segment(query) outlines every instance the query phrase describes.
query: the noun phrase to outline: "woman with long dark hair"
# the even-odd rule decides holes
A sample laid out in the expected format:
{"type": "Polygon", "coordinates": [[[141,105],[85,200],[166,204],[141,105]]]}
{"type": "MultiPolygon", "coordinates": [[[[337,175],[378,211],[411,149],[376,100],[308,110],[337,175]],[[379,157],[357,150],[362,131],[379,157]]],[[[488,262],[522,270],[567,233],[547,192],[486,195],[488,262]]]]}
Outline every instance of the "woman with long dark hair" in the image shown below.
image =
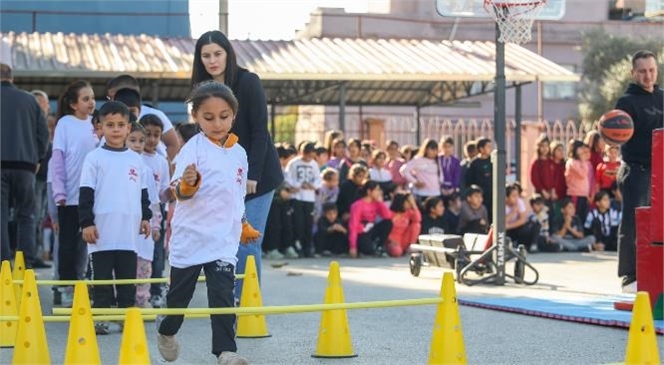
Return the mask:
{"type": "MultiPolygon", "coordinates": [[[[240,245],[237,254],[238,259],[236,273],[243,274],[245,270],[246,258],[251,254],[255,257],[259,278],[261,273],[261,245],[268,215],[275,190],[284,180],[278,156],[267,127],[268,118],[266,98],[259,76],[238,65],[235,52],[228,38],[220,31],[214,30],[205,33],[196,41],[191,81],[192,87],[203,81],[212,79],[225,84],[231,88],[239,103],[239,108],[231,132],[238,136],[240,145],[246,150],[249,164],[246,203],[246,220],[262,234],[256,241],[240,245]]],[[[236,285],[236,298],[240,299],[242,283],[236,285]]]]}

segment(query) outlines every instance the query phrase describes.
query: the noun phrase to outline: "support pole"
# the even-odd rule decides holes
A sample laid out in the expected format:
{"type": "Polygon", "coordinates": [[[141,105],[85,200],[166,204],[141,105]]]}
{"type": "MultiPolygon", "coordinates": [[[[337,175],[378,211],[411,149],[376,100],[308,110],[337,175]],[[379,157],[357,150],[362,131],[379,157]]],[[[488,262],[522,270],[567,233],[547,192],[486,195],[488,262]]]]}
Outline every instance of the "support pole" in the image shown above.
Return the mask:
{"type": "Polygon", "coordinates": [[[416,143],[418,147],[421,143],[421,122],[420,105],[417,105],[416,108],[415,116],[416,130],[416,143]]]}
{"type": "Polygon", "coordinates": [[[505,133],[506,132],[505,109],[505,90],[506,84],[504,71],[505,65],[505,44],[499,41],[500,35],[500,29],[497,23],[495,27],[496,64],[494,115],[494,136],[495,148],[492,154],[493,184],[492,220],[493,228],[493,243],[496,247],[494,258],[497,268],[496,277],[494,283],[497,285],[504,285],[505,281],[505,205],[506,142],[505,133]]]}
{"type": "Polygon", "coordinates": [[[522,165],[521,156],[521,148],[522,114],[522,85],[517,83],[515,90],[515,150],[516,172],[516,180],[519,181],[521,176],[521,169],[522,165]]]}
{"type": "Polygon", "coordinates": [[[345,124],[345,120],[346,114],[345,116],[346,96],[346,87],[345,83],[341,83],[339,87],[339,130],[342,132],[344,136],[346,135],[345,124]]]}
{"type": "Polygon", "coordinates": [[[158,106],[159,102],[159,83],[158,81],[154,81],[152,84],[152,103],[155,108],[158,106]]]}

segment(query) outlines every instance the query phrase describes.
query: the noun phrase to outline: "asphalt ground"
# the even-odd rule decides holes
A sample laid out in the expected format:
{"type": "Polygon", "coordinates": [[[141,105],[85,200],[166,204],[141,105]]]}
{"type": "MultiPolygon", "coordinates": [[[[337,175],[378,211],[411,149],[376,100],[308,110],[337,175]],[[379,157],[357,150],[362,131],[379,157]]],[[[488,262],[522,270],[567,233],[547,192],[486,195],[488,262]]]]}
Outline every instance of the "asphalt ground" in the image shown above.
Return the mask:
{"type": "MultiPolygon", "coordinates": [[[[348,315],[352,340],[357,357],[345,359],[319,359],[311,357],[316,347],[318,329],[321,317],[320,313],[287,314],[267,316],[267,325],[271,337],[258,339],[238,339],[238,352],[249,359],[252,364],[422,364],[427,363],[436,305],[394,308],[349,310],[348,315]]],[[[624,329],[582,324],[462,306],[460,310],[467,359],[470,364],[602,364],[623,361],[628,331],[624,329]]],[[[459,297],[486,296],[526,296],[542,298],[566,298],[582,296],[608,296],[619,293],[619,281],[615,274],[617,261],[614,253],[560,253],[556,254],[533,254],[528,257],[540,272],[541,279],[538,285],[527,287],[510,283],[504,286],[483,285],[470,287],[456,284],[459,297]]],[[[407,258],[367,258],[357,260],[339,259],[346,302],[423,298],[438,296],[444,270],[439,268],[424,268],[417,279],[409,274],[407,258]]],[[[288,261],[288,265],[278,268],[270,265],[283,262],[264,261],[262,289],[263,305],[317,304],[323,302],[330,259],[301,259],[288,261]]],[[[172,364],[216,364],[211,352],[211,331],[208,319],[187,319],[178,335],[182,348],[180,359],[172,364]]],[[[46,330],[51,361],[55,364],[63,364],[67,338],[68,323],[46,323],[46,330]]],[[[111,327],[116,330],[109,336],[97,336],[103,364],[117,364],[121,337],[118,327],[111,327]]],[[[163,364],[156,347],[156,330],[154,322],[145,322],[152,364],[163,364]]],[[[43,314],[51,314],[52,293],[49,287],[39,287],[43,314]]],[[[199,283],[191,307],[206,307],[205,283],[199,283]]],[[[11,364],[12,349],[0,349],[0,364],[11,364]]],[[[50,270],[37,270],[38,279],[50,279],[50,270]]],[[[658,345],[664,349],[663,336],[658,336],[658,345]]]]}

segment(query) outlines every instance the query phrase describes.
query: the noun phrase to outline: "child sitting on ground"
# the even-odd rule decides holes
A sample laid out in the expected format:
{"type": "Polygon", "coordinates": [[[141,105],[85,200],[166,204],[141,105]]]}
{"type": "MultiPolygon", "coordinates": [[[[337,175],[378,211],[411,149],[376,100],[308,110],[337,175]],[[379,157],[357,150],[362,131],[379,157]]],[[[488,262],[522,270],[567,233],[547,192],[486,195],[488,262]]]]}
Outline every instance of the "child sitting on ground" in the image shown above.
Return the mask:
{"type": "Polygon", "coordinates": [[[597,240],[596,245],[608,251],[617,251],[617,237],[618,227],[622,217],[621,212],[612,208],[608,192],[601,190],[594,195],[594,201],[595,208],[587,215],[584,227],[587,235],[593,235],[597,240]]]}
{"type": "Polygon", "coordinates": [[[317,231],[314,237],[316,251],[317,255],[328,256],[333,254],[338,255],[348,254],[348,232],[338,214],[337,206],[333,203],[329,202],[323,204],[322,209],[323,214],[318,221],[317,226],[317,231]]]}
{"type": "Polygon", "coordinates": [[[549,230],[550,226],[548,213],[549,209],[543,196],[539,194],[534,194],[530,200],[530,204],[532,211],[532,213],[529,218],[531,222],[535,222],[539,224],[540,229],[537,244],[537,248],[538,252],[559,252],[561,249],[560,245],[552,241],[550,238],[549,230]]]}
{"type": "Polygon", "coordinates": [[[388,238],[387,251],[390,256],[395,257],[399,257],[406,254],[411,244],[416,243],[420,232],[422,217],[414,197],[408,193],[397,193],[391,204],[390,209],[393,213],[392,222],[393,226],[388,238]]]}
{"type": "Polygon", "coordinates": [[[488,221],[487,210],[483,203],[483,190],[477,185],[472,184],[467,190],[466,195],[466,201],[462,203],[461,210],[459,216],[459,234],[471,233],[486,234],[489,228],[488,221]]]}
{"type": "Polygon", "coordinates": [[[450,231],[444,218],[445,208],[442,199],[438,197],[430,197],[425,200],[423,205],[424,209],[424,214],[422,218],[421,230],[420,234],[444,234],[450,231]]]}
{"type": "Polygon", "coordinates": [[[462,208],[462,203],[460,194],[455,192],[447,198],[447,202],[446,204],[445,211],[442,218],[446,227],[448,227],[445,233],[452,234],[458,234],[461,206],[462,208]]]}
{"type": "Polygon", "coordinates": [[[551,239],[556,243],[561,245],[564,250],[569,251],[576,251],[589,252],[593,250],[595,242],[595,237],[591,235],[587,236],[584,235],[583,226],[580,220],[576,214],[576,208],[574,204],[568,197],[561,201],[561,218],[557,219],[554,223],[551,230],[551,239]]]}

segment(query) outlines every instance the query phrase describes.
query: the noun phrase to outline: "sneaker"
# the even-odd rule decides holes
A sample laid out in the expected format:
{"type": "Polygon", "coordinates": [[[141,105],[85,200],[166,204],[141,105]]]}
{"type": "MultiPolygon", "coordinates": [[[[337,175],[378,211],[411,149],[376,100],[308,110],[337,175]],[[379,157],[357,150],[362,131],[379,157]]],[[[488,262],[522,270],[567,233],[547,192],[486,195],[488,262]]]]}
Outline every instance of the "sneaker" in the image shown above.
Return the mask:
{"type": "Polygon", "coordinates": [[[71,308],[73,304],[73,288],[71,287],[60,288],[61,298],[61,303],[62,307],[69,308],[71,308]]]}
{"type": "Polygon", "coordinates": [[[220,356],[219,355],[217,364],[220,365],[249,365],[249,364],[248,360],[234,352],[222,352],[220,356]]]}
{"type": "Polygon", "coordinates": [[[295,259],[299,258],[299,254],[297,252],[294,247],[290,246],[285,250],[284,257],[290,259],[295,259]]]}
{"type": "Polygon", "coordinates": [[[50,268],[53,266],[51,265],[46,263],[40,259],[36,259],[32,264],[28,265],[29,267],[27,268],[33,269],[50,268]]]}
{"type": "Polygon", "coordinates": [[[122,333],[123,333],[124,329],[124,321],[113,321],[113,323],[115,323],[119,328],[119,332],[122,333]]]}
{"type": "Polygon", "coordinates": [[[107,322],[99,322],[95,323],[95,333],[98,335],[106,335],[110,334],[109,323],[107,322]]]}
{"type": "Polygon", "coordinates": [[[280,253],[277,249],[276,249],[269,251],[266,255],[266,259],[271,260],[280,260],[284,258],[284,255],[280,253]]]}
{"type": "Polygon", "coordinates": [[[167,336],[157,333],[158,346],[158,350],[163,359],[169,362],[175,361],[179,356],[180,347],[178,342],[175,336],[167,336]]]}
{"type": "Polygon", "coordinates": [[[321,254],[322,254],[323,257],[330,257],[332,256],[332,252],[328,250],[323,250],[321,254]]]}
{"type": "Polygon", "coordinates": [[[54,306],[58,306],[62,305],[62,300],[61,293],[57,287],[54,291],[53,289],[53,304],[54,306]]]}
{"type": "Polygon", "coordinates": [[[622,280],[622,292],[625,293],[635,294],[637,291],[637,285],[636,278],[633,276],[624,276],[622,280]]]}
{"type": "Polygon", "coordinates": [[[150,303],[153,308],[159,308],[164,307],[166,303],[165,302],[164,297],[160,295],[155,295],[150,298],[150,303]]]}

